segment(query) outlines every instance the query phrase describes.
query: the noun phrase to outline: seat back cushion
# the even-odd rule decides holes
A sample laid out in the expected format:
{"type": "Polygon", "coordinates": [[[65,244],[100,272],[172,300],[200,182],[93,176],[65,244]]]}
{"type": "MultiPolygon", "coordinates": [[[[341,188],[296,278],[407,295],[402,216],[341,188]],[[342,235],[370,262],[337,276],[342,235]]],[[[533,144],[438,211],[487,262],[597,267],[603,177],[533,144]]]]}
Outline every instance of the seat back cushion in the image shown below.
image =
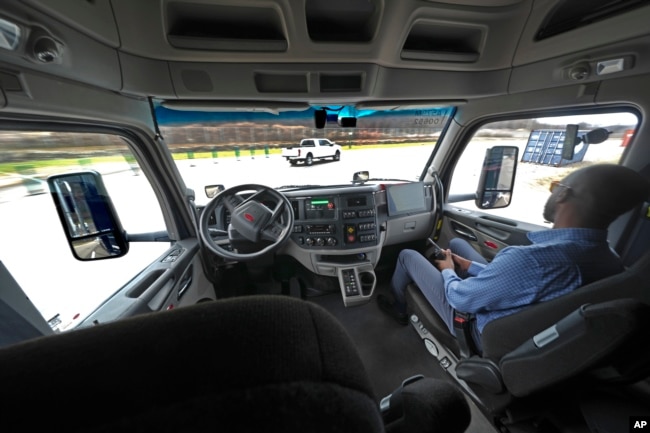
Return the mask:
{"type": "Polygon", "coordinates": [[[253,296],[200,304],[167,312],[155,313],[57,335],[35,339],[0,350],[0,381],[3,385],[3,428],[7,431],[39,431],[45,426],[73,431],[256,431],[383,431],[381,416],[365,370],[352,341],[343,328],[328,312],[312,303],[281,296],[253,296]]]}
{"type": "Polygon", "coordinates": [[[650,290],[648,286],[650,279],[650,251],[631,267],[621,273],[582,287],[568,294],[552,300],[537,304],[512,315],[497,319],[487,324],[483,330],[481,337],[483,348],[483,356],[497,362],[506,354],[518,347],[534,335],[546,329],[584,304],[595,303],[624,298],[632,298],[650,304],[650,290]]]}

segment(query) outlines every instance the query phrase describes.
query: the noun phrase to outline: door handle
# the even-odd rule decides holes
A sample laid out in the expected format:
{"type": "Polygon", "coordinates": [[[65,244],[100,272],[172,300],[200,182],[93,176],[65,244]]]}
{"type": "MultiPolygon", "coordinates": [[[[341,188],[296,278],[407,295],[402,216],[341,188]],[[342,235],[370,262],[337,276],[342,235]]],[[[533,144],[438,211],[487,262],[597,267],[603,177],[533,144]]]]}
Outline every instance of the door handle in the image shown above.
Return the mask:
{"type": "Polygon", "coordinates": [[[181,298],[184,294],[189,288],[193,280],[192,276],[190,275],[183,279],[183,280],[181,284],[182,285],[177,294],[177,300],[180,300],[181,298]]]}
{"type": "Polygon", "coordinates": [[[458,228],[454,228],[454,231],[461,236],[469,239],[473,241],[477,241],[478,239],[473,233],[463,230],[462,230],[458,228]]]}

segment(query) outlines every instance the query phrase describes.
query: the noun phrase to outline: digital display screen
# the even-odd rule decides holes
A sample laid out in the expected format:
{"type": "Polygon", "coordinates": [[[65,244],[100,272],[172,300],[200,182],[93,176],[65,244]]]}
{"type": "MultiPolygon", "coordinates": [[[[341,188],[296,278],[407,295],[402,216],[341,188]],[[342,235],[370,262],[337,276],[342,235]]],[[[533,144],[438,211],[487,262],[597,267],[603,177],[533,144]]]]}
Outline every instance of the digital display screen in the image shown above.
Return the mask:
{"type": "Polygon", "coordinates": [[[313,197],[305,200],[305,214],[306,219],[336,219],[336,208],[335,199],[331,197],[313,197]]]}
{"type": "Polygon", "coordinates": [[[306,203],[306,208],[308,211],[315,210],[335,210],[335,204],[333,198],[311,198],[306,203]]]}
{"type": "Polygon", "coordinates": [[[386,185],[386,189],[388,210],[388,216],[402,215],[427,211],[427,205],[424,192],[424,184],[421,182],[414,182],[412,183],[396,184],[386,185]]]}

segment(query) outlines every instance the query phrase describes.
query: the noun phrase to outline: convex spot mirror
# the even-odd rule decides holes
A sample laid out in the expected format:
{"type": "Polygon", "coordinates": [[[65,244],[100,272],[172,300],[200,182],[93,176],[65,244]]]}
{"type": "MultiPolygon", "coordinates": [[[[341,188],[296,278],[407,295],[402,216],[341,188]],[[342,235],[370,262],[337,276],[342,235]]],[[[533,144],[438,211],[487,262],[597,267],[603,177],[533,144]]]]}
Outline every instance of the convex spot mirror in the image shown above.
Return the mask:
{"type": "Polygon", "coordinates": [[[67,239],[73,254],[78,260],[86,261],[120,257],[126,255],[129,246],[125,234],[103,182],[100,173],[93,171],[88,171],[50,176],[47,181],[58,214],[67,239]]]}
{"type": "Polygon", "coordinates": [[[370,176],[368,171],[360,171],[354,173],[352,182],[355,183],[363,183],[369,180],[370,176]]]}
{"type": "Polygon", "coordinates": [[[225,186],[221,184],[218,184],[214,185],[209,185],[205,186],[205,193],[208,198],[213,198],[220,193],[225,190],[225,186]]]}
{"type": "Polygon", "coordinates": [[[565,137],[562,149],[562,158],[566,160],[572,160],[574,157],[574,153],[575,147],[581,143],[590,144],[598,144],[606,141],[609,137],[610,132],[604,128],[598,128],[590,131],[580,136],[578,135],[579,131],[579,125],[573,125],[571,124],[566,127],[565,137]]]}
{"type": "Polygon", "coordinates": [[[479,209],[491,209],[508,207],[511,202],[518,158],[518,148],[514,146],[499,146],[487,149],[478,186],[475,204],[479,209]]]}

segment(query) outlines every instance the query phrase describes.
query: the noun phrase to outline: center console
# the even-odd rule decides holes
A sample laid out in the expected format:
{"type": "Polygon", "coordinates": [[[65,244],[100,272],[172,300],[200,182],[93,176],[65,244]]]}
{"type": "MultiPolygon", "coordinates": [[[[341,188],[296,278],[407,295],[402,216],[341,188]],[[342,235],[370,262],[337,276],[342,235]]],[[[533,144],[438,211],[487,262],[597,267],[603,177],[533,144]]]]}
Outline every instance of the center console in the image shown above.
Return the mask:
{"type": "Polygon", "coordinates": [[[420,182],[396,182],[391,184],[371,184],[346,187],[323,187],[282,192],[290,201],[294,214],[294,224],[290,239],[283,247],[285,253],[290,255],[315,274],[337,278],[345,306],[351,306],[366,303],[371,299],[377,283],[377,279],[374,270],[379,260],[383,246],[406,241],[425,238],[433,223],[433,194],[431,185],[420,182]]]}
{"type": "Polygon", "coordinates": [[[339,284],[345,305],[348,306],[366,303],[372,295],[376,284],[374,268],[379,258],[381,246],[381,225],[378,220],[376,194],[375,188],[362,188],[356,187],[353,192],[342,193],[340,189],[335,191],[319,190],[317,194],[305,196],[303,191],[300,197],[289,197],[294,213],[294,225],[290,243],[291,255],[297,259],[316,274],[338,278],[339,284]]]}
{"type": "Polygon", "coordinates": [[[331,195],[303,197],[290,200],[293,208],[295,221],[291,238],[302,248],[306,250],[321,249],[344,250],[356,249],[362,246],[376,246],[378,239],[378,228],[374,195],[370,193],[360,193],[353,195],[331,195]]]}

